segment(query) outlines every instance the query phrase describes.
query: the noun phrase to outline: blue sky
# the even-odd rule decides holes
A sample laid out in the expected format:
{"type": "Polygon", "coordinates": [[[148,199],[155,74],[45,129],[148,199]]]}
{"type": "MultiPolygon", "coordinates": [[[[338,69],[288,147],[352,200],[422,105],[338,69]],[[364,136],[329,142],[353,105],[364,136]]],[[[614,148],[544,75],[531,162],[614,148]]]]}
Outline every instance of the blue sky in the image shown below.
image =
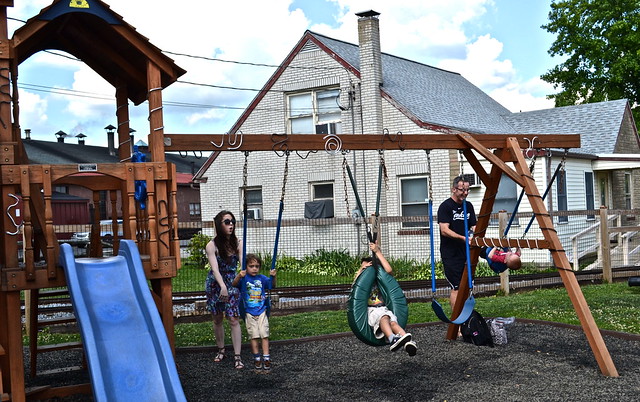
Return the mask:
{"type": "MultiPolygon", "coordinates": [[[[513,112],[549,108],[554,105],[544,97],[555,91],[538,77],[560,61],[551,59],[547,51],[555,38],[539,27],[546,23],[551,0],[253,0],[237,0],[233,2],[201,1],[194,7],[170,0],[105,0],[110,7],[161,50],[211,58],[274,65],[279,65],[307,29],[348,42],[357,43],[356,12],[372,9],[381,13],[380,20],[382,51],[459,73],[513,112]]],[[[39,53],[23,63],[19,71],[21,118],[21,128],[30,128],[35,139],[55,141],[54,133],[60,130],[72,135],[83,132],[89,145],[106,145],[105,125],[116,125],[114,89],[81,62],[45,53],[39,53]]],[[[254,96],[256,92],[192,86],[177,82],[162,93],[165,102],[181,102],[199,105],[195,107],[164,106],[165,133],[223,133],[229,129],[254,96]]],[[[167,54],[188,72],[180,80],[219,86],[260,89],[273,72],[275,68],[197,59],[167,54]]],[[[8,16],[25,21],[50,4],[50,0],[17,1],[8,11],[8,16]]],[[[136,139],[146,140],[148,107],[144,104],[131,109],[131,127],[136,130],[136,139]]],[[[22,23],[10,21],[10,35],[22,23]]]]}

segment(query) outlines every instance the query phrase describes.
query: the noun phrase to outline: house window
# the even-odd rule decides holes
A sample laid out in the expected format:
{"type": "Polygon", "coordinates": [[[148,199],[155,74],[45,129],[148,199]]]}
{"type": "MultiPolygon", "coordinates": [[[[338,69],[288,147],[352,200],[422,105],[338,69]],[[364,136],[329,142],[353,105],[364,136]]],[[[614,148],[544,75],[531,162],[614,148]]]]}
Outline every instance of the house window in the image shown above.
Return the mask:
{"type": "Polygon", "coordinates": [[[58,185],[59,186],[54,186],[54,191],[60,193],[69,194],[69,188],[68,186],[64,186],[58,185]]]}
{"type": "Polygon", "coordinates": [[[626,209],[630,209],[632,208],[631,195],[631,190],[632,192],[631,185],[631,173],[627,172],[625,172],[624,179],[624,193],[625,207],[626,209]]]}
{"type": "Polygon", "coordinates": [[[201,215],[201,204],[199,203],[190,203],[189,206],[189,213],[190,217],[195,218],[200,217],[201,215]]]}
{"type": "MultiPolygon", "coordinates": [[[[594,180],[593,172],[585,172],[584,184],[586,201],[586,209],[591,210],[595,209],[595,206],[594,180]]],[[[587,220],[595,220],[595,215],[587,215],[587,220]]]]}
{"type": "Polygon", "coordinates": [[[305,203],[304,217],[308,219],[315,219],[334,218],[334,186],[333,182],[320,182],[318,183],[310,183],[311,201],[305,203]]]}
{"type": "Polygon", "coordinates": [[[341,111],[338,104],[340,92],[337,88],[329,90],[323,90],[300,93],[289,95],[288,100],[288,113],[289,129],[292,134],[307,134],[311,133],[327,135],[328,134],[341,134],[341,111]]]}
{"type": "Polygon", "coordinates": [[[245,193],[247,205],[247,215],[248,219],[257,220],[262,219],[262,210],[263,206],[262,191],[262,187],[252,187],[246,189],[245,193]]]}
{"type": "MultiPolygon", "coordinates": [[[[497,213],[503,210],[512,214],[515,212],[518,196],[518,188],[515,182],[506,175],[502,174],[495,199],[492,212],[497,213]]],[[[511,225],[519,225],[518,219],[514,217],[511,225]]],[[[490,222],[491,225],[498,225],[497,219],[492,219],[490,222]]]]}
{"type": "MultiPolygon", "coordinates": [[[[557,200],[558,204],[557,211],[568,211],[567,194],[566,171],[561,169],[558,174],[556,179],[557,195],[557,200]]],[[[558,216],[558,223],[568,223],[568,216],[558,216]]]]}
{"type": "MultiPolygon", "coordinates": [[[[403,217],[408,216],[428,216],[428,186],[427,177],[408,177],[400,179],[400,184],[401,214],[403,217]]],[[[405,228],[429,228],[429,221],[413,221],[411,222],[403,222],[402,225],[405,228]]]]}
{"type": "Polygon", "coordinates": [[[333,183],[312,183],[312,197],[314,201],[323,200],[333,200],[334,196],[333,195],[333,183]]]}

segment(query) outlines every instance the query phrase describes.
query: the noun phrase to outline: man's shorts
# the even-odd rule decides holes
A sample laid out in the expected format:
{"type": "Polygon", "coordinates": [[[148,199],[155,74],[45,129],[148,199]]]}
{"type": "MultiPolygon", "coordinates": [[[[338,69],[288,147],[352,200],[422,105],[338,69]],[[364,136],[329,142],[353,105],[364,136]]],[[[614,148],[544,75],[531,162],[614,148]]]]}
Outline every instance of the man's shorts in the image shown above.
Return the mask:
{"type": "Polygon", "coordinates": [[[368,324],[373,328],[374,334],[377,339],[381,339],[385,336],[380,327],[380,320],[385,316],[389,316],[391,322],[399,322],[395,314],[385,306],[380,306],[378,307],[368,307],[368,324]]]}
{"type": "Polygon", "coordinates": [[[462,256],[457,256],[454,258],[443,258],[443,263],[445,276],[450,285],[453,290],[458,290],[461,282],[462,274],[466,267],[466,255],[462,253],[462,256]]]}
{"type": "Polygon", "coordinates": [[[269,323],[266,311],[258,316],[254,316],[250,314],[246,314],[245,319],[246,328],[250,339],[265,338],[269,338],[270,333],[269,330],[269,323]]]}

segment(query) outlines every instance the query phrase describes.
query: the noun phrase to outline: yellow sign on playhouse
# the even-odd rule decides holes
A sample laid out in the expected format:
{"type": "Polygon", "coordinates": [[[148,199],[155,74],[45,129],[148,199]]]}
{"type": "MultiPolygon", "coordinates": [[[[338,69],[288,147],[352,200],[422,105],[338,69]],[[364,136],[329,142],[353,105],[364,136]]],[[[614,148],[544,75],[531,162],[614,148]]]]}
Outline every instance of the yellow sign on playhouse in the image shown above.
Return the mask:
{"type": "Polygon", "coordinates": [[[71,0],[69,4],[69,7],[74,8],[91,8],[86,0],[71,0]]]}

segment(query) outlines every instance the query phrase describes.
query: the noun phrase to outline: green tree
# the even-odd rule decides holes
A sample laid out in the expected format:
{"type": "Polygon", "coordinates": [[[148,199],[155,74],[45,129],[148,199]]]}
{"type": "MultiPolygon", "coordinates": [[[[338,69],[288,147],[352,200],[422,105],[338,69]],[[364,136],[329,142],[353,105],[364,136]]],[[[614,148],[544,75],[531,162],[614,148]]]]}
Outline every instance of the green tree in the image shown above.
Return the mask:
{"type": "Polygon", "coordinates": [[[564,106],[627,98],[634,109],[635,122],[640,122],[636,105],[640,99],[640,0],[553,0],[549,17],[550,22],[541,27],[558,36],[548,52],[553,56],[567,57],[565,61],[541,76],[543,80],[552,84],[559,92],[548,97],[555,100],[555,106],[564,106]]]}

